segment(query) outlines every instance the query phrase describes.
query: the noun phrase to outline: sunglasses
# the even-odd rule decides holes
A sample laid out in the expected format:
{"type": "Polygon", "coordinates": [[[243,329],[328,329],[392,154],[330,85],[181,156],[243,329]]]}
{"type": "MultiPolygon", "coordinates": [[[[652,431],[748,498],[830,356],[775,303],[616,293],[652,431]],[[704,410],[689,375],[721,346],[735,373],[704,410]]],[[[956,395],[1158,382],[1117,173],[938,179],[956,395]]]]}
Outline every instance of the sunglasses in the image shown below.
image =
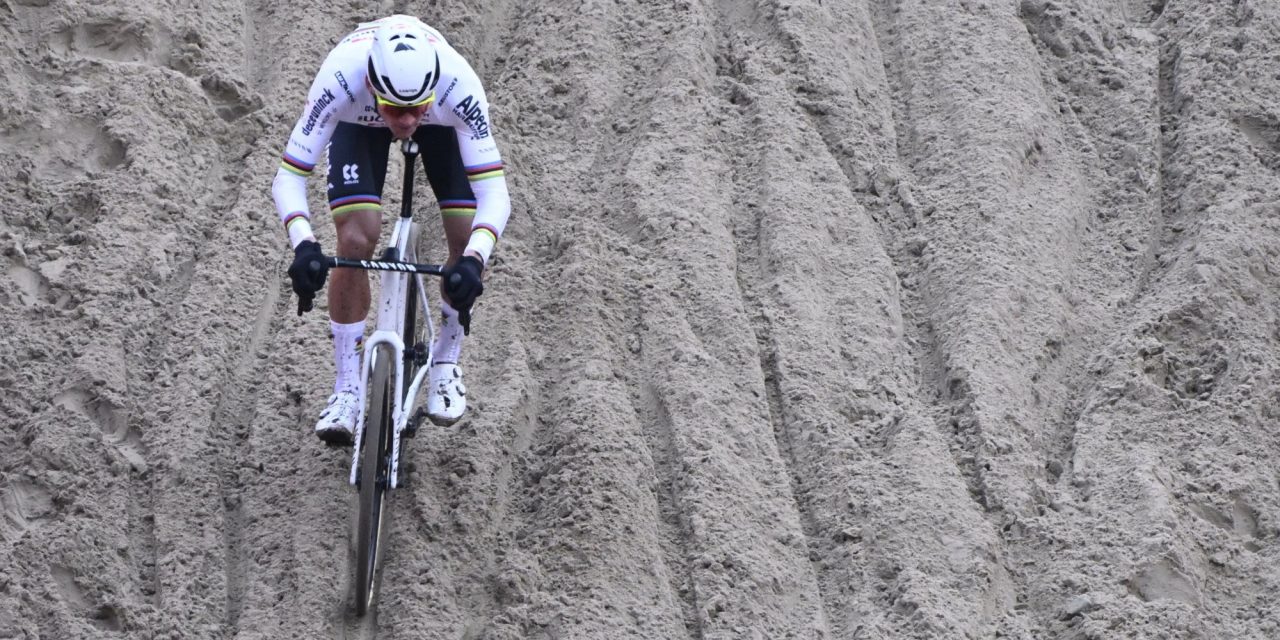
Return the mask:
{"type": "Polygon", "coordinates": [[[435,94],[433,90],[424,100],[412,104],[406,105],[398,104],[387,100],[376,94],[374,95],[376,104],[380,106],[387,107],[393,109],[413,109],[430,105],[435,100],[435,94]]]}

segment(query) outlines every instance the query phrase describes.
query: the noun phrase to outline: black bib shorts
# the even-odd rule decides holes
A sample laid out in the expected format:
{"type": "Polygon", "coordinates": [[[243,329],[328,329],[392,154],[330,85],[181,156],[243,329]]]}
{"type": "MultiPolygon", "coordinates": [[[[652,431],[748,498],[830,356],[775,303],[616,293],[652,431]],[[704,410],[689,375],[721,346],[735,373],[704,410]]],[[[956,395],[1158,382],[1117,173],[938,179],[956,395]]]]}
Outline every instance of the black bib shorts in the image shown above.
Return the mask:
{"type": "MultiPolygon", "coordinates": [[[[351,211],[381,209],[381,200],[392,137],[390,129],[339,122],[328,146],[328,196],[331,213],[335,218],[351,211]]],[[[426,176],[440,207],[443,216],[475,216],[476,200],[462,162],[454,129],[435,125],[418,126],[413,136],[418,145],[426,176]]]]}

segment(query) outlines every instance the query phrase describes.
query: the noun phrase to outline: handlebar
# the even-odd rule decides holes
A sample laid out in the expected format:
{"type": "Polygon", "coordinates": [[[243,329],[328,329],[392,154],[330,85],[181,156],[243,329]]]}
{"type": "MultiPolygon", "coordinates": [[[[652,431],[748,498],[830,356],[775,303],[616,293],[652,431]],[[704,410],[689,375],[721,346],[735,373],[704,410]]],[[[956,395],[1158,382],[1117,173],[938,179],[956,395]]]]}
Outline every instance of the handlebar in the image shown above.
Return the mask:
{"type": "MultiPolygon", "coordinates": [[[[308,264],[312,271],[325,271],[335,268],[348,268],[368,270],[394,271],[441,276],[445,274],[445,266],[437,264],[430,264],[412,263],[393,260],[362,260],[337,257],[325,256],[323,260],[313,260],[308,264]]],[[[309,310],[313,310],[313,298],[298,298],[298,316],[309,310]]],[[[454,273],[450,279],[452,284],[460,283],[461,275],[454,273]]]]}
{"type": "Polygon", "coordinates": [[[322,266],[317,260],[311,263],[312,269],[350,268],[370,270],[377,270],[411,272],[440,276],[444,275],[444,266],[435,264],[422,264],[397,261],[375,260],[360,260],[337,257],[326,257],[322,266]]]}

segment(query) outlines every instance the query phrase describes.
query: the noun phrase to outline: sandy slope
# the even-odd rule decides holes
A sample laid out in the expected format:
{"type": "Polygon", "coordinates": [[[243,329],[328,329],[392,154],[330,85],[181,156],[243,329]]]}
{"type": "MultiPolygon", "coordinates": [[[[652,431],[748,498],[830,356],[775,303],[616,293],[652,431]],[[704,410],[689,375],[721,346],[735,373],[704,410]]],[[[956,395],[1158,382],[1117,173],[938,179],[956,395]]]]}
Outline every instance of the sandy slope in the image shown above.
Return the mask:
{"type": "Polygon", "coordinates": [[[711,0],[339,4],[5,0],[0,6],[7,109],[0,110],[0,304],[0,506],[0,638],[1113,638],[1272,638],[1280,635],[1272,594],[1280,588],[1280,430],[1277,174],[1280,169],[1280,7],[1263,1],[711,0]],[[465,357],[474,412],[455,429],[426,428],[407,450],[410,486],[399,493],[378,619],[351,621],[344,608],[349,500],[346,452],[321,447],[309,432],[332,376],[324,312],[297,319],[283,273],[288,253],[268,193],[279,150],[320,57],[355,21],[397,11],[415,12],[444,31],[486,78],[515,203],[465,357]]]}

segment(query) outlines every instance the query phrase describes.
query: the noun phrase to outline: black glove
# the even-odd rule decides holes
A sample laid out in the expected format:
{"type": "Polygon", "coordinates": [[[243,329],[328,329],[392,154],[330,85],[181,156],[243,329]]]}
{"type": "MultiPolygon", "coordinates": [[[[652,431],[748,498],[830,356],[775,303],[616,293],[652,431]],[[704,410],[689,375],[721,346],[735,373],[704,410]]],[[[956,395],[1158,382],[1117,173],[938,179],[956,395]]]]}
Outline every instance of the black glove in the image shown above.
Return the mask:
{"type": "Polygon", "coordinates": [[[288,270],[292,283],[292,288],[299,299],[298,308],[298,315],[302,316],[303,312],[312,310],[315,295],[324,285],[327,275],[327,266],[320,245],[314,241],[303,241],[294,249],[295,255],[294,260],[288,270]]]}
{"type": "Polygon", "coordinates": [[[445,292],[449,299],[451,306],[459,312],[459,322],[464,329],[464,335],[469,335],[470,311],[477,297],[481,295],[483,291],[482,275],[483,269],[483,263],[477,258],[473,256],[463,256],[445,271],[444,275],[445,281],[445,292]]]}

